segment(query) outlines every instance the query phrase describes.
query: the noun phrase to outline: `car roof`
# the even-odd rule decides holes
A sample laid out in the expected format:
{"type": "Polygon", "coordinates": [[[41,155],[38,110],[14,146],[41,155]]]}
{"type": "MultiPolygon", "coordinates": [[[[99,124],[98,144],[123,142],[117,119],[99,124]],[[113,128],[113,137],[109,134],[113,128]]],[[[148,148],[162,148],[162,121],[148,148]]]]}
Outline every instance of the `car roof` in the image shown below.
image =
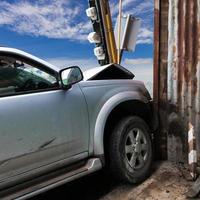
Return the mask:
{"type": "Polygon", "coordinates": [[[41,64],[46,66],[58,72],[60,69],[60,68],[53,65],[35,56],[20,50],[15,48],[6,47],[0,46],[0,53],[9,53],[24,57],[35,61],[41,63],[41,64]]]}

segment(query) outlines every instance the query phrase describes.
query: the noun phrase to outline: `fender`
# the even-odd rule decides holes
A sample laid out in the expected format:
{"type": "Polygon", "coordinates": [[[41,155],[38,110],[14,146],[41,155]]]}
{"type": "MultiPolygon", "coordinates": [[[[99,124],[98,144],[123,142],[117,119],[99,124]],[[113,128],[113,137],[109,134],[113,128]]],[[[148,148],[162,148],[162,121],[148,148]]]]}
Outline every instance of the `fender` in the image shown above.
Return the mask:
{"type": "Polygon", "coordinates": [[[107,119],[108,119],[108,117],[114,108],[121,103],[130,100],[136,100],[140,101],[145,104],[149,102],[147,98],[141,92],[133,91],[125,91],[127,92],[122,92],[117,94],[113,96],[104,104],[97,117],[95,125],[94,136],[94,155],[96,156],[103,155],[104,153],[104,131],[107,119]]]}

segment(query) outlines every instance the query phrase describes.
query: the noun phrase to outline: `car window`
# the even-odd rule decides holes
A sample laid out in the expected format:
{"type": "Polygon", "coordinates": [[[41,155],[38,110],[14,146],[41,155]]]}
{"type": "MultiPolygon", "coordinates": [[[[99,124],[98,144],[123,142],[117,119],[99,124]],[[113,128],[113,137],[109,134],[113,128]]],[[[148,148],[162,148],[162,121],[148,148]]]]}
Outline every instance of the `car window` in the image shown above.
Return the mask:
{"type": "Polygon", "coordinates": [[[9,57],[0,57],[0,96],[11,95],[23,93],[31,92],[50,89],[57,88],[59,84],[58,83],[57,78],[53,75],[42,69],[19,60],[9,57]]]}

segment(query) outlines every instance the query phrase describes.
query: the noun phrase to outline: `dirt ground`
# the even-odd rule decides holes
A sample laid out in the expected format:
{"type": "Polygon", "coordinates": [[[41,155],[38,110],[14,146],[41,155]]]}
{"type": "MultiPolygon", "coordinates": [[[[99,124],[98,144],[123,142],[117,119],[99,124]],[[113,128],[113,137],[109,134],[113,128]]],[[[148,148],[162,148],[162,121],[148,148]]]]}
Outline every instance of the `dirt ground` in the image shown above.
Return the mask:
{"type": "Polygon", "coordinates": [[[124,190],[122,186],[120,189],[120,187],[114,190],[109,194],[103,197],[102,200],[136,200],[182,200],[186,199],[185,194],[188,191],[190,183],[189,183],[184,179],[182,174],[176,167],[176,166],[168,162],[166,162],[156,166],[158,167],[151,177],[146,181],[142,184],[135,187],[124,190]]]}
{"type": "MultiPolygon", "coordinates": [[[[142,184],[135,186],[120,184],[113,182],[111,178],[102,171],[81,179],[68,184],[35,198],[33,200],[41,200],[56,199],[63,200],[61,199],[76,200],[125,200],[186,200],[185,194],[188,190],[191,184],[191,182],[186,181],[182,172],[173,164],[169,162],[163,162],[161,163],[156,163],[154,166],[154,171],[151,177],[142,184]]],[[[200,198],[195,198],[200,200],[200,198]]]]}

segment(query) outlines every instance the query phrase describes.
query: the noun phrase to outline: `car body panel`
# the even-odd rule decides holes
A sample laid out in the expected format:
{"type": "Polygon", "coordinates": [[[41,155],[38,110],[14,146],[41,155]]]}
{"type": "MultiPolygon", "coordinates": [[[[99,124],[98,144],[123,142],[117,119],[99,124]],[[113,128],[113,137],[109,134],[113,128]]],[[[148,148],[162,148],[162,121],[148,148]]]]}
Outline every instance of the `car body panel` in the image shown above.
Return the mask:
{"type": "MultiPolygon", "coordinates": [[[[0,97],[0,165],[0,188],[11,183],[15,183],[19,179],[23,180],[27,177],[31,177],[36,174],[47,173],[50,169],[54,170],[64,164],[69,165],[81,159],[86,159],[98,157],[104,155],[104,143],[103,145],[104,130],[107,118],[114,108],[123,102],[134,100],[139,101],[145,104],[149,104],[151,98],[143,83],[139,81],[131,80],[134,76],[131,72],[119,66],[116,71],[115,65],[111,64],[101,68],[99,67],[84,73],[85,77],[83,81],[72,86],[65,90],[60,88],[49,91],[35,92],[28,94],[22,94],[11,96],[0,97]],[[103,77],[107,69],[110,74],[109,80],[103,77]],[[121,72],[123,79],[119,78],[121,72]],[[102,76],[102,80],[98,79],[102,76]]],[[[63,67],[57,67],[25,52],[16,49],[4,47],[0,47],[0,55],[11,55],[22,57],[40,64],[45,67],[51,69],[58,76],[63,67]]]]}
{"type": "Polygon", "coordinates": [[[144,103],[148,103],[151,98],[149,94],[145,88],[143,83],[139,81],[127,80],[98,80],[96,81],[91,81],[81,82],[80,85],[86,98],[88,106],[90,126],[91,137],[90,138],[90,154],[99,155],[103,155],[103,140],[104,128],[107,118],[112,110],[119,104],[126,101],[131,100],[136,100],[140,101],[144,103]]]}
{"type": "Polygon", "coordinates": [[[60,90],[22,95],[6,97],[0,97],[0,106],[1,110],[0,117],[0,125],[1,129],[0,134],[1,139],[0,142],[0,181],[11,176],[29,171],[42,166],[88,151],[89,137],[89,128],[86,103],[83,95],[78,84],[73,86],[70,90],[60,90]],[[78,118],[78,124],[75,123],[78,118]],[[45,149],[49,149],[46,152],[45,149]]]}

